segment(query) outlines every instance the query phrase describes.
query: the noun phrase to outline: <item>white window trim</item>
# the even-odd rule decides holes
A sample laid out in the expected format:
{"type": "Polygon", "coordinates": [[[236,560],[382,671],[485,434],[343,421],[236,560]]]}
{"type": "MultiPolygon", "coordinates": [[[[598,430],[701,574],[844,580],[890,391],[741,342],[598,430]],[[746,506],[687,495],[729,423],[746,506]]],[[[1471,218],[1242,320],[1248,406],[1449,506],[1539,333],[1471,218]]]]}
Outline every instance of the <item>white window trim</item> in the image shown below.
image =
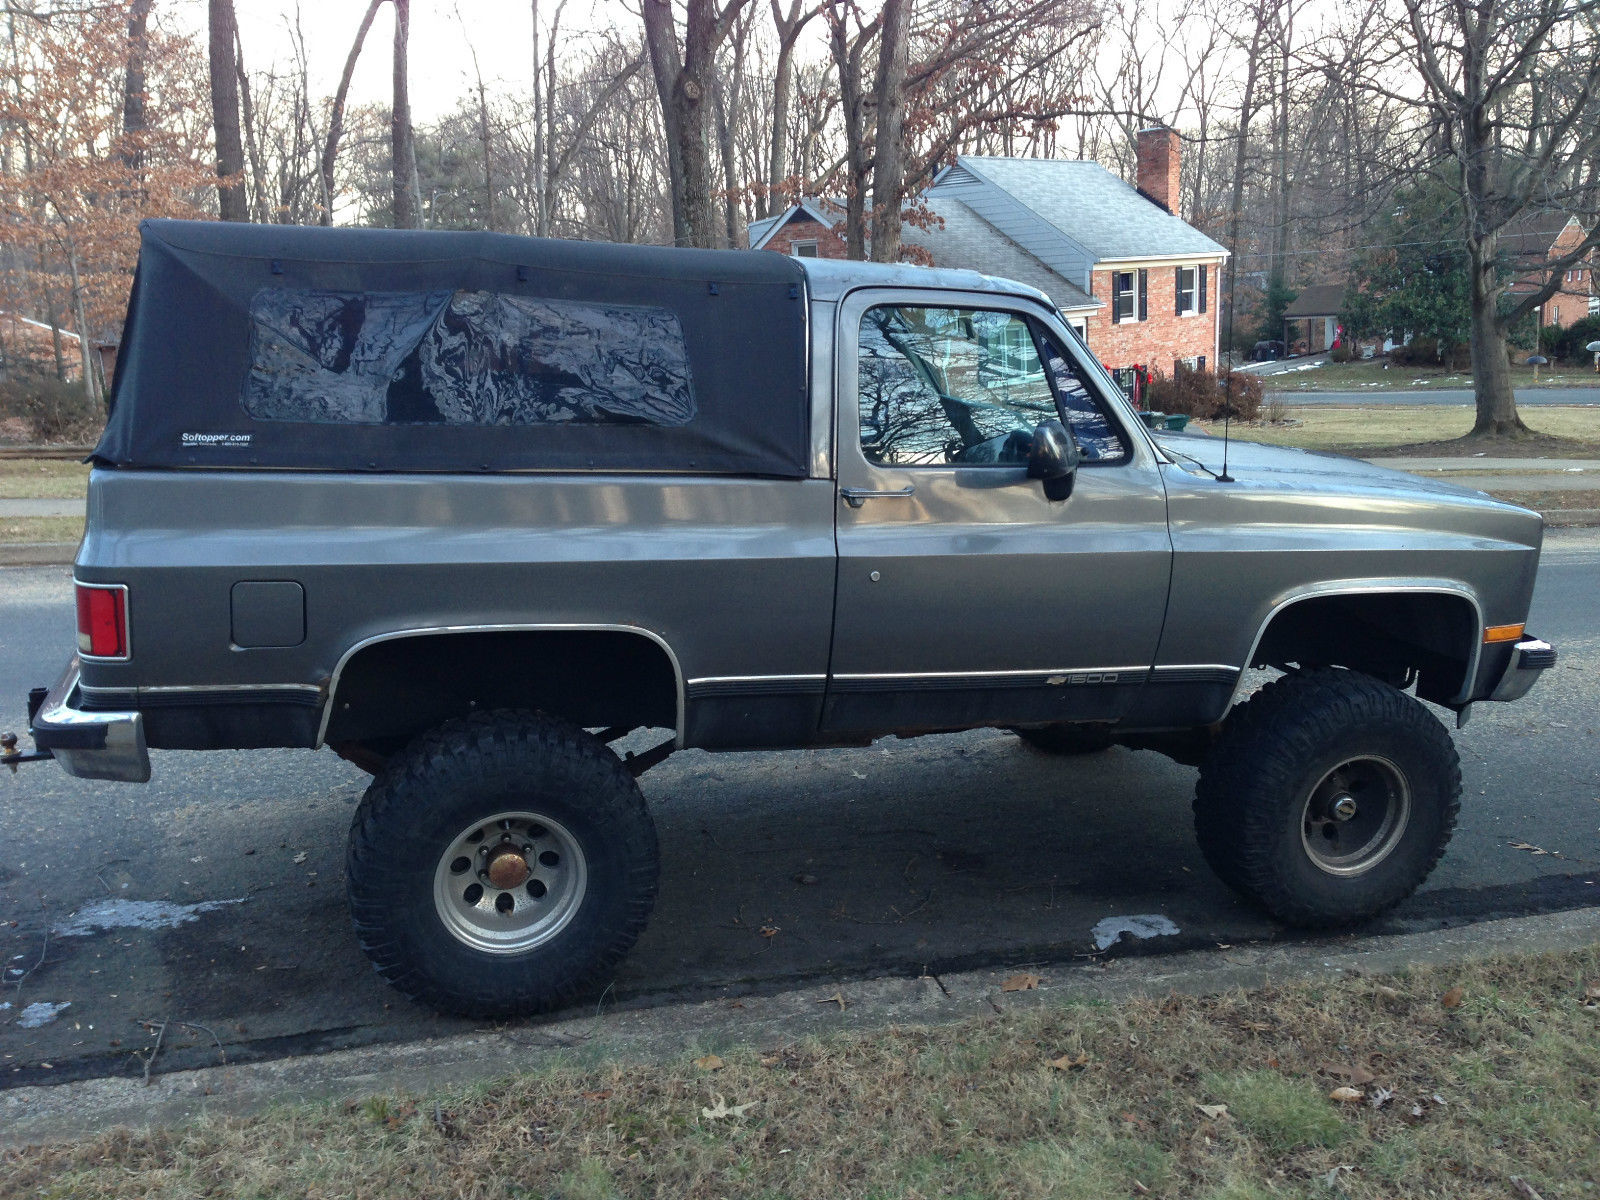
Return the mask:
{"type": "Polygon", "coordinates": [[[790,256],[795,257],[820,257],[820,245],[816,239],[791,241],[790,256]],[[802,247],[808,247],[814,252],[808,256],[804,256],[799,253],[802,247]]]}

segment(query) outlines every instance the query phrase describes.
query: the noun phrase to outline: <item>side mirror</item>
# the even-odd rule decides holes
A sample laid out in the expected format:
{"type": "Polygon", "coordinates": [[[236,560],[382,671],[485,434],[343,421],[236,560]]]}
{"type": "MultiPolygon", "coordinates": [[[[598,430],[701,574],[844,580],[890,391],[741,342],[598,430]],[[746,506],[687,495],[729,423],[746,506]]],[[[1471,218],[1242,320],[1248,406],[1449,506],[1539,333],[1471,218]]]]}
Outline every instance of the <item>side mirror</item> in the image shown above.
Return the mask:
{"type": "Polygon", "coordinates": [[[1078,446],[1060,420],[1052,419],[1040,423],[1035,429],[1028,464],[1028,477],[1042,480],[1045,497],[1052,501],[1063,501],[1070,496],[1081,456],[1078,446]]]}

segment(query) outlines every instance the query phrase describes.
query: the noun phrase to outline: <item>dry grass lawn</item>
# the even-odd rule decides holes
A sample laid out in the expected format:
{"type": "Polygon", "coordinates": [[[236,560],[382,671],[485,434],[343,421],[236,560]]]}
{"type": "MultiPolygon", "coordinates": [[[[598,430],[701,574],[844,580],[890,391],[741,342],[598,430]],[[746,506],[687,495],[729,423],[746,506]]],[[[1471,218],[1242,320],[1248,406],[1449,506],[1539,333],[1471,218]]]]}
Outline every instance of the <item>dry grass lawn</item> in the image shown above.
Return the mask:
{"type": "Polygon", "coordinates": [[[0,499],[55,498],[82,497],[86,491],[89,469],[88,465],[68,460],[32,459],[0,459],[0,499]]]}
{"type": "MultiPolygon", "coordinates": [[[[1523,407],[1520,412],[1526,425],[1543,437],[1524,443],[1499,443],[1448,448],[1449,443],[1468,434],[1474,421],[1471,407],[1430,405],[1372,407],[1290,406],[1289,413],[1295,424],[1233,424],[1230,434],[1242,440],[1374,456],[1397,452],[1470,455],[1482,450],[1492,456],[1600,457],[1600,407],[1523,407]]],[[[1220,437],[1222,422],[1193,422],[1193,426],[1220,437]]]]}
{"type": "Polygon", "coordinates": [[[902,1028],[788,1044],[702,1047],[669,1062],[583,1061],[462,1091],[286,1107],[266,1114],[7,1153],[0,1161],[0,1194],[10,1197],[446,1198],[671,1198],[1192,1197],[1214,1200],[1423,1198],[1594,1198],[1600,1172],[1600,946],[1585,951],[1326,983],[1310,982],[1202,1000],[1178,995],[1111,1006],[1063,1002],[941,1028],[902,1028]]]}
{"type": "Polygon", "coordinates": [[[81,540],[84,527],[84,518],[73,516],[69,517],[0,517],[0,545],[48,543],[76,543],[81,540]]]}
{"type": "MultiPolygon", "coordinates": [[[[1453,371],[1436,367],[1386,365],[1386,358],[1340,364],[1327,362],[1320,366],[1263,376],[1264,383],[1271,390],[1291,393],[1298,391],[1423,390],[1472,388],[1473,384],[1470,370],[1453,371]]],[[[1592,363],[1540,367],[1537,387],[1600,387],[1600,375],[1594,371],[1592,363]]],[[[1522,388],[1536,385],[1532,367],[1519,363],[1510,367],[1513,386],[1522,388]]]]}

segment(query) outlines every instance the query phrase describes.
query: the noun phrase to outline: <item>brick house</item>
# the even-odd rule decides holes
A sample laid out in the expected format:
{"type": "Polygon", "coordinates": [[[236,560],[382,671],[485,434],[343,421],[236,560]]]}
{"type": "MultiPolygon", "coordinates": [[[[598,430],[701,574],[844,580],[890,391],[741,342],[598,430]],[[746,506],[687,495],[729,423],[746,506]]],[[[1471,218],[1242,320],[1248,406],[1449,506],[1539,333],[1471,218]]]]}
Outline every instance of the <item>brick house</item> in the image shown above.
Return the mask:
{"type": "Polygon", "coordinates": [[[812,199],[801,201],[776,216],[751,222],[747,230],[750,249],[764,249],[798,257],[817,257],[843,259],[847,257],[843,206],[827,199],[812,199]]]}
{"type": "MultiPolygon", "coordinates": [[[[1500,253],[1520,275],[1508,288],[1510,295],[1524,294],[1542,287],[1548,277],[1548,264],[1569,255],[1585,238],[1586,232],[1577,217],[1560,214],[1538,214],[1511,224],[1500,236],[1500,253]]],[[[1538,325],[1567,328],[1587,316],[1600,314],[1600,287],[1595,278],[1598,257],[1592,253],[1562,269],[1559,289],[1539,308],[1538,325]]]]}
{"type": "MultiPolygon", "coordinates": [[[[931,218],[930,227],[907,223],[901,240],[922,261],[1014,279],[1043,290],[1106,365],[1116,371],[1140,365],[1168,375],[1179,362],[1210,368],[1217,362],[1219,307],[1215,293],[1226,249],[1177,216],[1180,159],[1178,134],[1168,128],[1151,128],[1138,134],[1137,189],[1092,161],[962,156],[941,171],[921,198],[931,218]]],[[[844,258],[843,207],[827,201],[808,201],[749,227],[750,247],[808,256],[844,258]]]]}

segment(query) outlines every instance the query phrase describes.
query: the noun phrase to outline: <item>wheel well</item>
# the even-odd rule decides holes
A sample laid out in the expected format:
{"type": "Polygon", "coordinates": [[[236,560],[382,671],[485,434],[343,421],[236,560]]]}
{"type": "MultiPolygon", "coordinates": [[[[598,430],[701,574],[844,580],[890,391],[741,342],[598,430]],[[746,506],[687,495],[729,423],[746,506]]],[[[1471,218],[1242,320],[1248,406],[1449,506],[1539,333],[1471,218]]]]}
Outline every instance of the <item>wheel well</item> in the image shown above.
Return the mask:
{"type": "Polygon", "coordinates": [[[611,630],[560,630],[413,634],[374,643],[351,655],[336,677],[324,742],[370,744],[385,751],[446,720],[475,711],[512,707],[535,709],[558,715],[580,726],[678,726],[680,689],[676,664],[664,646],[646,634],[611,630]]]}
{"type": "Polygon", "coordinates": [[[1480,632],[1475,607],[1464,597],[1452,594],[1416,592],[1321,596],[1294,602],[1274,615],[1260,638],[1250,665],[1279,667],[1344,666],[1402,686],[1415,674],[1419,697],[1441,703],[1454,699],[1463,689],[1480,632]]]}

